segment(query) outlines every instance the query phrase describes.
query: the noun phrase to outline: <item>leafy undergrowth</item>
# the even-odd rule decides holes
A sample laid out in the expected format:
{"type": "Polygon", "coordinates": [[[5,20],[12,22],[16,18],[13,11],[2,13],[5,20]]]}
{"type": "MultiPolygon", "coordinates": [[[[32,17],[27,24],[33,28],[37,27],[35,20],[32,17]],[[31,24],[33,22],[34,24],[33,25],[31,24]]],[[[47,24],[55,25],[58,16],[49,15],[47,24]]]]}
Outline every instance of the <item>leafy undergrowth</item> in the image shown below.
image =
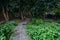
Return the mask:
{"type": "Polygon", "coordinates": [[[32,40],[60,40],[60,25],[57,24],[53,22],[51,23],[51,22],[45,23],[45,22],[44,23],[42,19],[33,19],[31,23],[27,24],[27,31],[31,38],[32,38],[32,40]],[[38,20],[37,22],[36,20],[38,20]],[[33,21],[33,20],[35,20],[33,21]],[[41,20],[39,21],[39,20],[41,20]],[[35,21],[35,22],[34,21],[35,21]],[[41,21],[41,22],[40,22],[41,21]]]}
{"type": "Polygon", "coordinates": [[[17,25],[15,21],[10,21],[7,25],[7,23],[0,24],[0,40],[9,40],[10,36],[12,35],[13,31],[14,30],[16,25],[17,25]]]}
{"type": "Polygon", "coordinates": [[[21,19],[14,19],[10,21],[14,21],[18,24],[20,21],[21,23],[21,19]]]}

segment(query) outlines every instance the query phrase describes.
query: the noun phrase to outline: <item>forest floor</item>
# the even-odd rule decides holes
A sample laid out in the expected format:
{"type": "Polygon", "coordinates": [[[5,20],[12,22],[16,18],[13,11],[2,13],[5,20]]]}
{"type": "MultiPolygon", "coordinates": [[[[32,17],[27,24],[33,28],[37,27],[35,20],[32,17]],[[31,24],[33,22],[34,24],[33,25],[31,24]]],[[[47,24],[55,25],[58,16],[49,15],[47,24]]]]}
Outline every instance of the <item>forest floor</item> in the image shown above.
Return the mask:
{"type": "Polygon", "coordinates": [[[20,22],[14,31],[11,38],[9,39],[12,40],[30,40],[30,38],[27,33],[26,29],[26,25],[29,20],[25,19],[27,20],[25,20],[22,22],[20,22]]]}

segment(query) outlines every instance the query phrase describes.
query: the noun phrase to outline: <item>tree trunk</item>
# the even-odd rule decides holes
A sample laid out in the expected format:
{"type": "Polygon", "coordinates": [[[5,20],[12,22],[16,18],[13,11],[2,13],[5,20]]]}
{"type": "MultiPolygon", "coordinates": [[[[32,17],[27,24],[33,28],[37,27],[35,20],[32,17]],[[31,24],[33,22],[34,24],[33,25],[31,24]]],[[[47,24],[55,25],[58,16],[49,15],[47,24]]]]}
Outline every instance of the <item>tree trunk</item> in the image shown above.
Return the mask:
{"type": "Polygon", "coordinates": [[[22,22],[24,20],[23,13],[21,11],[21,16],[22,22]]]}
{"type": "Polygon", "coordinates": [[[6,22],[8,22],[8,13],[6,14],[3,6],[2,9],[3,15],[4,17],[6,22]]]}
{"type": "Polygon", "coordinates": [[[32,16],[31,11],[30,13],[29,11],[30,21],[32,21],[32,16]]]}
{"type": "Polygon", "coordinates": [[[2,6],[3,17],[4,15],[5,20],[7,20],[4,8],[2,6]]]}
{"type": "Polygon", "coordinates": [[[9,21],[8,11],[6,11],[6,15],[7,19],[5,20],[9,21]]]}

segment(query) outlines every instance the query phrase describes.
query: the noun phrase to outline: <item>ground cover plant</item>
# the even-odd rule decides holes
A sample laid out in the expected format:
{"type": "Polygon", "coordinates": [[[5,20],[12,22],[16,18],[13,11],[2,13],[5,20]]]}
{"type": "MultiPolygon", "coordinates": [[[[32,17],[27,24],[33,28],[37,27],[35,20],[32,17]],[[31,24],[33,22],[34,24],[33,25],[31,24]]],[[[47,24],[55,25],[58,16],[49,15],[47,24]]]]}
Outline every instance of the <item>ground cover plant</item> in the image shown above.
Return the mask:
{"type": "Polygon", "coordinates": [[[60,40],[60,25],[58,23],[52,22],[51,21],[50,22],[44,22],[44,20],[40,19],[40,21],[39,21],[39,19],[36,19],[34,18],[31,23],[27,24],[27,33],[29,34],[32,39],[32,40],[60,40]],[[33,21],[33,20],[35,20],[33,21]],[[42,21],[40,22],[40,21],[42,21]],[[38,21],[37,21],[38,20],[38,21]],[[43,21],[43,22],[42,22],[43,21]]]}
{"type": "Polygon", "coordinates": [[[14,30],[16,25],[18,25],[14,22],[16,21],[10,21],[8,24],[6,23],[1,24],[0,27],[0,40],[9,40],[10,36],[12,35],[13,31],[14,30]]]}

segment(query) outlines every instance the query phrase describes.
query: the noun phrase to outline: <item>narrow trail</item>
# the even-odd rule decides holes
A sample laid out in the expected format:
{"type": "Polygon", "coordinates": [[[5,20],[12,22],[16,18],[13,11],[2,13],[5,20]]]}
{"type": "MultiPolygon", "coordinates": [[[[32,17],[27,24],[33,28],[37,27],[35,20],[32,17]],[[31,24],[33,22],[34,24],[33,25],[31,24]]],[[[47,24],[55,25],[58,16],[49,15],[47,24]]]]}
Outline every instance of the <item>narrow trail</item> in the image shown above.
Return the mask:
{"type": "Polygon", "coordinates": [[[27,34],[26,29],[26,25],[28,21],[27,19],[23,21],[24,22],[19,23],[17,27],[13,33],[13,34],[10,40],[30,40],[29,36],[27,34]]]}

